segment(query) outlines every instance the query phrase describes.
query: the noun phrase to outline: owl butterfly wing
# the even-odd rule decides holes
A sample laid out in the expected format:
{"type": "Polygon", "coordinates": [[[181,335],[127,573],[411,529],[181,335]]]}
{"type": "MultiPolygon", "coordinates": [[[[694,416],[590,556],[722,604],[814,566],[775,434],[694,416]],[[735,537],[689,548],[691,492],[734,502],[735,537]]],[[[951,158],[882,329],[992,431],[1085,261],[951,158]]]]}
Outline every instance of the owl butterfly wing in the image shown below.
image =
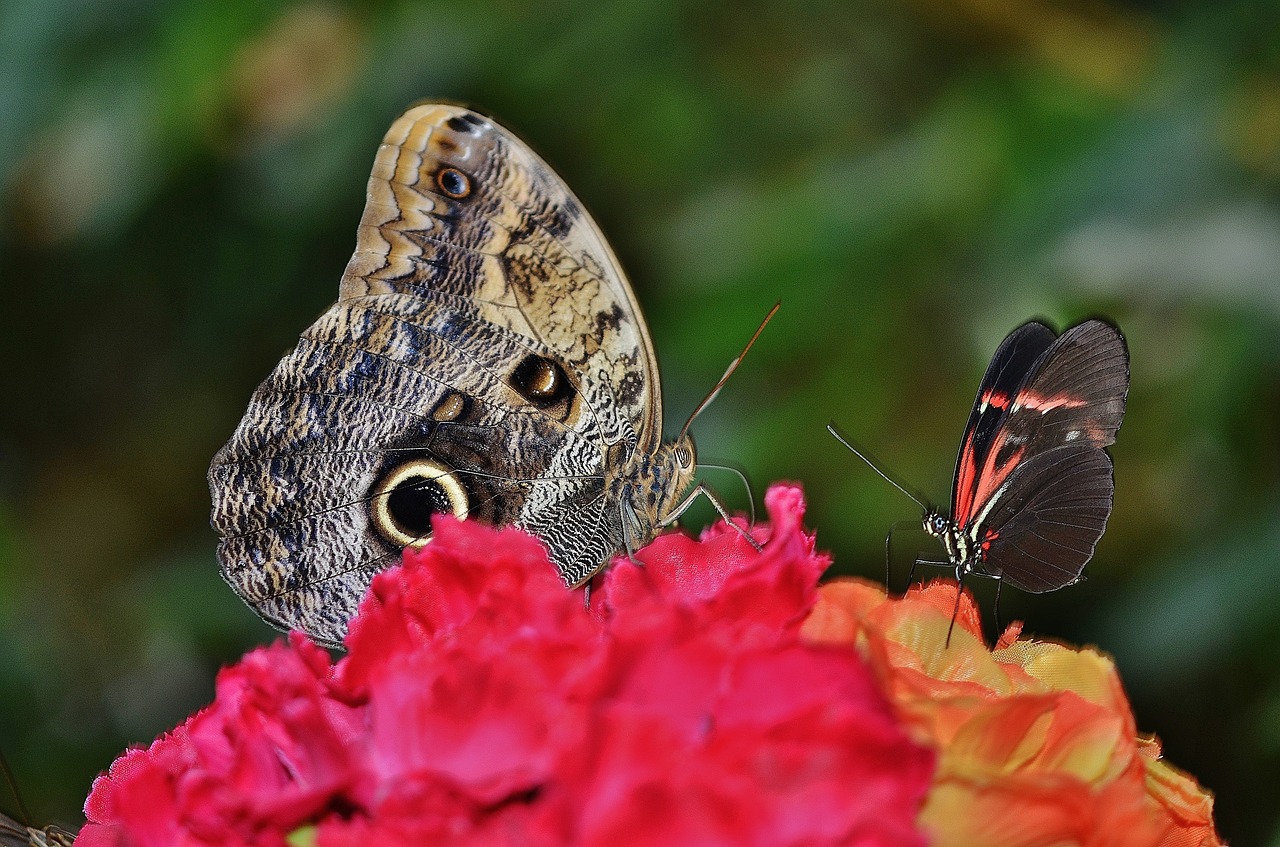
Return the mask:
{"type": "Polygon", "coordinates": [[[6,815],[0,814],[0,844],[4,847],[27,847],[32,843],[28,828],[6,815]]]}
{"type": "Polygon", "coordinates": [[[342,280],[340,300],[401,292],[433,300],[453,310],[479,309],[485,319],[552,351],[573,376],[587,407],[595,412],[605,442],[651,453],[661,439],[661,402],[656,361],[648,331],[628,281],[598,227],[554,171],[516,136],[476,113],[456,107],[423,104],[408,111],[388,131],[374,165],[356,250],[342,280]]]}
{"type": "Polygon", "coordinates": [[[620,518],[605,489],[605,457],[647,448],[659,436],[658,389],[650,342],[628,286],[598,231],[554,172],[508,132],[474,113],[452,107],[424,106],[407,111],[389,130],[375,162],[355,253],[342,280],[340,300],[316,321],[255,393],[243,421],[210,469],[214,525],[224,537],[218,551],[224,577],[267,621],[337,644],[375,572],[397,560],[402,547],[429,539],[431,514],[449,511],[497,525],[514,524],[542,533],[562,574],[598,569],[621,545],[620,518]]]}

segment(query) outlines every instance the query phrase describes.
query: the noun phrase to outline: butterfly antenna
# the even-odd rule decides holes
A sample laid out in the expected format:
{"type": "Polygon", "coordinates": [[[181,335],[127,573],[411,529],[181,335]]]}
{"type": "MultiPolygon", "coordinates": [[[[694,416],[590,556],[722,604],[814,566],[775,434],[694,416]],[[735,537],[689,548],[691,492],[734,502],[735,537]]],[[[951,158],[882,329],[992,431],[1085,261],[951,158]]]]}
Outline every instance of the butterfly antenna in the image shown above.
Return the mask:
{"type": "Polygon", "coordinates": [[[872,470],[920,506],[924,511],[929,511],[931,508],[924,499],[911,491],[903,484],[893,478],[862,451],[855,447],[848,438],[843,435],[833,423],[828,423],[827,430],[847,448],[866,463],[872,470]]]}
{"type": "Polygon", "coordinates": [[[755,509],[754,496],[749,482],[746,476],[742,471],[735,467],[724,465],[699,462],[698,469],[711,469],[720,470],[732,473],[738,477],[742,483],[748,495],[750,524],[755,525],[755,509]]]}
{"type": "Polygon", "coordinates": [[[739,365],[769,322],[780,308],[780,301],[774,305],[758,327],[739,355],[732,360],[721,378],[704,399],[699,403],[683,426],[677,439],[677,443],[683,440],[687,434],[693,422],[698,416],[715,398],[739,365]]]}

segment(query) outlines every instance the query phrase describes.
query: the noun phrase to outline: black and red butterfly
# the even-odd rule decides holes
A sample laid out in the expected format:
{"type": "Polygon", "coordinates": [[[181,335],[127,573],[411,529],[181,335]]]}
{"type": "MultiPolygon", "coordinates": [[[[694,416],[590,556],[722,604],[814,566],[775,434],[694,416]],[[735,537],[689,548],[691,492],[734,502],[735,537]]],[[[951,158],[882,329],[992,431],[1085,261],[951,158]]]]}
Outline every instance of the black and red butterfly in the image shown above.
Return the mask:
{"type": "MultiPolygon", "coordinates": [[[[1057,335],[1045,324],[1030,320],[1010,333],[999,346],[983,378],[962,439],[956,465],[949,516],[925,504],[924,530],[941,541],[960,583],[968,573],[993,578],[1034,594],[1051,591],[1078,582],[1105,528],[1113,504],[1113,463],[1105,448],[1113,443],[1124,416],[1129,380],[1128,350],[1119,329],[1095,318],[1057,335]]],[[[829,426],[834,435],[865,460],[864,456],[829,426]]],[[[914,495],[886,475],[886,479],[920,502],[914,495]]]]}

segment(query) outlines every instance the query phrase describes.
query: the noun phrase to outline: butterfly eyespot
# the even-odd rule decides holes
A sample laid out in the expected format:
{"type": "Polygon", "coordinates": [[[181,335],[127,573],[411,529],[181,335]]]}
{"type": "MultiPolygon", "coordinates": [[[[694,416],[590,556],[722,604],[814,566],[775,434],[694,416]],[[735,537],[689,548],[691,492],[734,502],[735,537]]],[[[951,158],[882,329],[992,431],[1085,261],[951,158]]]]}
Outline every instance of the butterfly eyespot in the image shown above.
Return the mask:
{"type": "Polygon", "coordinates": [[[453,199],[461,199],[467,197],[471,192],[471,182],[468,176],[456,168],[444,168],[436,174],[436,183],[442,192],[453,199]]]}
{"type": "Polygon", "coordinates": [[[560,577],[568,588],[583,584],[619,551],[641,545],[660,530],[659,521],[693,475],[694,444],[678,455],[657,436],[658,374],[642,314],[601,233],[561,180],[510,131],[479,115],[444,104],[414,105],[391,126],[374,158],[370,193],[357,235],[356,254],[339,288],[339,300],[278,367],[291,385],[325,385],[325,392],[277,391],[274,377],[254,394],[244,418],[209,469],[213,524],[224,539],[217,556],[226,578],[259,615],[277,627],[302,629],[324,643],[339,644],[376,567],[402,548],[430,543],[433,516],[449,514],[497,526],[516,523],[541,533],[560,577]],[[562,516],[598,503],[604,523],[563,522],[562,516]],[[395,292],[395,308],[375,308],[359,297],[395,292]],[[280,445],[297,443],[296,459],[280,459],[280,445]]]}
{"type": "Polygon", "coordinates": [[[426,459],[415,459],[393,468],[376,486],[371,502],[371,515],[373,528],[389,542],[397,546],[423,546],[432,539],[431,517],[437,514],[452,514],[460,519],[466,519],[469,509],[469,497],[456,475],[447,467],[426,459]]]}
{"type": "Polygon", "coordinates": [[[512,373],[511,382],[514,389],[529,402],[540,407],[547,407],[555,404],[568,397],[572,391],[572,385],[562,367],[552,360],[536,355],[530,355],[523,359],[512,373]]]}
{"type": "Polygon", "coordinates": [[[437,422],[451,422],[457,420],[465,415],[469,406],[469,399],[464,395],[454,390],[445,395],[431,412],[431,417],[437,422]]]}

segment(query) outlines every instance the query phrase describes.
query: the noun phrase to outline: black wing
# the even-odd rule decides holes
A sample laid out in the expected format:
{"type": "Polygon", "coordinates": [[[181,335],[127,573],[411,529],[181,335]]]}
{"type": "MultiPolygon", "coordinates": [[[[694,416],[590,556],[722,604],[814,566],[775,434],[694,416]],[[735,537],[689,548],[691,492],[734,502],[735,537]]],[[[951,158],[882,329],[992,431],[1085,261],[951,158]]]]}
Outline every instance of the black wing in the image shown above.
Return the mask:
{"type": "Polygon", "coordinates": [[[977,496],[982,469],[1000,424],[1012,399],[1042,356],[1055,340],[1055,333],[1043,323],[1031,320],[1011,332],[997,349],[981,381],[973,409],[967,423],[958,453],[952,492],[952,518],[960,527],[969,522],[977,496]]]}
{"type": "Polygon", "coordinates": [[[1077,582],[1105,528],[1112,507],[1114,483],[1111,459],[1104,450],[1082,443],[1050,450],[1019,463],[1005,485],[994,495],[992,508],[982,522],[978,543],[984,555],[980,569],[1030,593],[1044,593],[1077,582]]]}
{"type": "Polygon", "coordinates": [[[1035,359],[1012,395],[991,392],[993,400],[1006,401],[992,424],[992,415],[997,414],[994,401],[983,405],[979,394],[978,417],[961,448],[952,514],[954,522],[975,537],[983,515],[990,511],[1020,465],[1042,454],[1070,444],[1101,449],[1113,443],[1124,414],[1129,380],[1128,351],[1118,329],[1100,320],[1089,320],[1065,332],[1035,359]]]}
{"type": "Polygon", "coordinates": [[[1032,455],[1068,444],[1085,443],[1098,449],[1113,444],[1124,415],[1129,381],[1129,361],[1126,345],[1118,329],[1102,321],[1091,320],[1065,331],[1041,358],[1018,390],[992,444],[1005,452],[1025,447],[1032,455]]]}

